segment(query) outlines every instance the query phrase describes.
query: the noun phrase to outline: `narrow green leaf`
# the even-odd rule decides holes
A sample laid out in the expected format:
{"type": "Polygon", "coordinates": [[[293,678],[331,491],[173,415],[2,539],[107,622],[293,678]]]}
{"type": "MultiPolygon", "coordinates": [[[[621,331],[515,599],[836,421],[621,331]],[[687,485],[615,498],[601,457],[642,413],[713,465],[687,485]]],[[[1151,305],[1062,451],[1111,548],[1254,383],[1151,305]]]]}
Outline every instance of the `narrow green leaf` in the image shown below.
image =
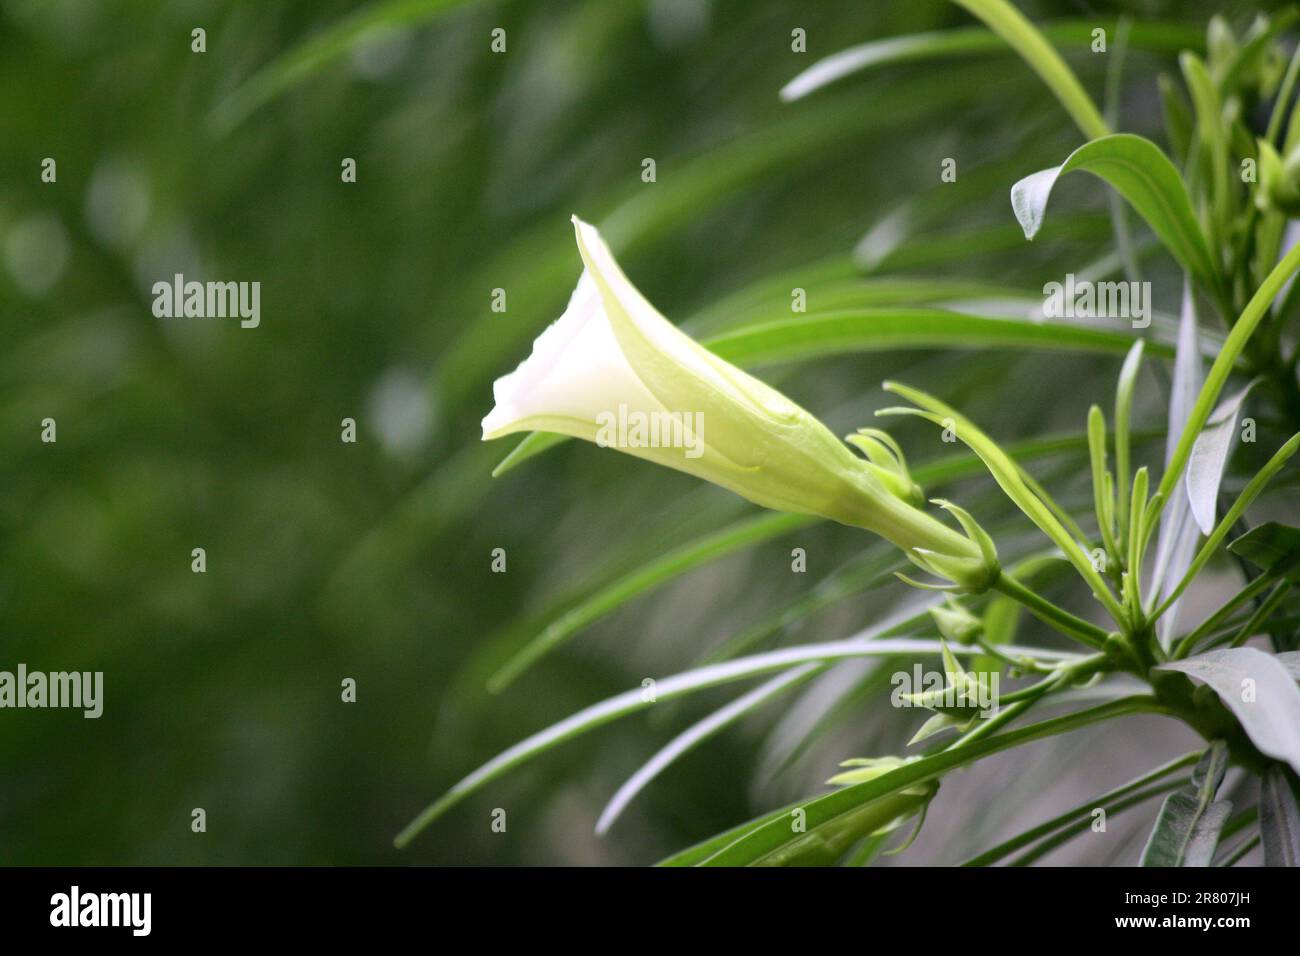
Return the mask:
{"type": "Polygon", "coordinates": [[[1091,139],[1106,136],[1109,131],[1097,108],[1073,72],[1039,30],[1007,0],[953,0],[981,20],[1012,47],[1040,77],[1066,109],[1085,136],[1091,139]]]}
{"type": "Polygon", "coordinates": [[[771,821],[784,818],[800,805],[796,802],[775,810],[704,840],[672,855],[657,863],[657,867],[691,867],[696,866],[746,834],[771,821]]]}
{"type": "Polygon", "coordinates": [[[802,805],[804,832],[792,831],[790,814],[782,814],[746,831],[735,841],[706,859],[699,865],[714,866],[745,866],[761,864],[793,849],[792,844],[815,843],[826,829],[834,829],[843,818],[882,798],[886,798],[908,788],[934,780],[946,772],[997,752],[1114,717],[1161,709],[1151,698],[1137,697],[1110,702],[1088,710],[1068,714],[1005,733],[979,738],[961,746],[928,755],[874,779],[811,799],[802,805]]]}
{"type": "MultiPolygon", "coordinates": [[[[1022,469],[1002,448],[975,425],[950,406],[923,392],[894,382],[884,382],[882,388],[899,394],[924,410],[921,415],[943,427],[952,427],[957,437],[979,456],[1010,500],[1015,504],[1054,542],[1091,588],[1094,594],[1117,620],[1123,619],[1125,613],[1095,568],[1082,543],[1074,539],[1053,512],[1061,509],[1049,507],[1037,491],[1025,482],[1022,469]]],[[[876,414],[895,414],[909,411],[905,409],[885,409],[876,414]]]]}
{"type": "Polygon", "coordinates": [[[1040,171],[1022,179],[1012,187],[1011,200],[1014,213],[1027,239],[1033,239],[1041,227],[1053,186],[1061,176],[1076,170],[1086,171],[1103,179],[1117,190],[1149,225],[1177,260],[1210,290],[1217,290],[1219,282],[1218,274],[1179,172],[1160,149],[1148,139],[1132,134],[1113,134],[1094,140],[1076,149],[1061,166],[1040,171]]]}
{"type": "Polygon", "coordinates": [[[494,478],[499,477],[531,458],[570,440],[569,436],[555,433],[541,432],[531,432],[518,442],[493,470],[491,474],[494,478]]]}
{"type": "Polygon", "coordinates": [[[1222,831],[1231,813],[1232,802],[1215,800],[1228,760],[1228,749],[1222,741],[1215,741],[1204,754],[1194,770],[1189,785],[1166,798],[1142,855],[1141,865],[1145,867],[1203,867],[1211,864],[1222,831]]]}
{"type": "MultiPolygon", "coordinates": [[[[699,668],[656,681],[653,695],[638,687],[584,709],[510,747],[462,779],[445,794],[427,807],[395,838],[395,846],[404,847],[431,823],[470,794],[513,768],[562,743],[621,717],[661,702],[712,687],[807,663],[879,656],[939,654],[941,647],[938,641],[900,638],[883,640],[857,639],[792,647],[699,668]]],[[[1024,654],[1046,660],[1075,660],[1078,655],[1038,648],[1012,648],[1007,653],[1024,654]]]]}
{"type": "Polygon", "coordinates": [[[602,812],[594,829],[598,836],[603,836],[620,816],[636,795],[677,759],[708,738],[774,698],[798,686],[823,669],[819,663],[808,663],[785,672],[736,699],[694,724],[678,735],[656,753],[619,787],[602,812]]]}
{"type": "Polygon", "coordinates": [[[1231,205],[1228,144],[1223,117],[1223,106],[1218,90],[1201,58],[1188,50],[1181,55],[1179,61],[1190,93],[1196,121],[1197,138],[1210,172],[1211,238],[1217,242],[1223,242],[1228,234],[1231,205]]]}

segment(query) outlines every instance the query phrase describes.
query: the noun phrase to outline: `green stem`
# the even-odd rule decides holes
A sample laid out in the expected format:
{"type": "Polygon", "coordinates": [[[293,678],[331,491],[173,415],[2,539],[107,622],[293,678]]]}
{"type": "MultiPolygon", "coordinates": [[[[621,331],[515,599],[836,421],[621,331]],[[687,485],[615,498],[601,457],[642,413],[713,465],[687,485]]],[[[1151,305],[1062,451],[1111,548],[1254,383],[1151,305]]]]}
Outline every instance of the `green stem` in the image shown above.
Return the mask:
{"type": "Polygon", "coordinates": [[[1109,632],[1068,612],[1025,587],[1008,575],[1002,574],[992,588],[1021,604],[1037,617],[1064,633],[1097,650],[1103,650],[1109,632]]]}

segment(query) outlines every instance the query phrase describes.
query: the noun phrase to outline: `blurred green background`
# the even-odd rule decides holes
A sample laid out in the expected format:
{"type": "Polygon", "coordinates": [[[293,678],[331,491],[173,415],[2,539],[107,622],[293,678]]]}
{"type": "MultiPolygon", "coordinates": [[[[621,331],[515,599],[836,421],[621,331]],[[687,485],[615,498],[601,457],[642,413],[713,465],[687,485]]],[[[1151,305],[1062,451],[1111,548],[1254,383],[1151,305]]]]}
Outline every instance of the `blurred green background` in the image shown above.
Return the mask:
{"type": "MultiPolygon", "coordinates": [[[[1063,184],[1054,202],[1069,210],[1026,245],[1006,203],[1012,181],[1064,158],[1080,136],[1026,68],[1009,54],[897,65],[851,77],[796,103],[781,103],[778,89],[814,60],[860,41],[974,24],[953,4],[920,0],[809,3],[688,0],[416,3],[0,1],[0,668],[103,670],[104,717],[86,721],[78,711],[0,711],[0,862],[8,864],[644,863],[820,785],[842,757],[899,750],[915,728],[882,706],[852,700],[797,761],[772,757],[822,692],[791,698],[707,743],[653,784],[603,841],[591,829],[609,793],[675,731],[740,691],[724,690],[612,725],[491,786],[400,853],[391,838],[427,801],[505,745],[593,701],[687,667],[863,550],[861,533],[824,525],[706,566],[608,616],[497,696],[482,687],[493,663],[537,632],[532,622],[623,568],[753,509],[723,491],[575,442],[494,481],[488,475],[513,442],[478,442],[493,377],[512,369],[565,303],[580,270],[568,216],[600,223],[634,282],[674,320],[735,319],[725,296],[794,270],[760,305],[783,309],[804,265],[849,252],[870,232],[865,269],[880,275],[963,277],[1032,290],[1113,250],[1105,193],[1093,182],[1063,184]],[[154,319],[150,286],[179,272],[188,278],[261,282],[261,327],[245,330],[233,319],[154,319]],[[809,575],[789,573],[794,545],[808,549],[809,575]],[[958,183],[939,184],[940,158],[958,159],[958,183]],[[506,549],[508,573],[490,573],[491,549],[506,549]],[[359,422],[356,445],[339,441],[344,417],[359,422]],[[207,573],[190,572],[192,548],[206,548],[207,573]],[[806,29],[808,53],[791,52],[791,29],[806,29]],[[506,289],[508,312],[489,311],[492,289],[506,289]],[[39,441],[44,418],[57,420],[57,444],[39,441]],[[507,833],[490,830],[494,807],[508,809],[507,833]],[[194,807],[207,810],[207,833],[190,832],[194,807]],[[357,182],[340,182],[343,158],[356,158],[357,182]],[[40,181],[43,158],[57,160],[57,183],[40,181]],[[507,53],[490,52],[494,27],[506,29],[507,53]],[[339,700],[345,677],[357,680],[357,703],[339,700]],[[643,158],[656,159],[657,182],[640,181],[643,158]],[[206,29],[206,53],[191,52],[193,28],[206,29]]],[[[867,422],[886,376],[933,388],[1004,438],[1077,430],[1089,403],[1110,395],[1117,358],[907,351],[824,360],[763,374],[841,431],[867,422]]],[[[1080,735],[1050,775],[1036,747],[1001,758],[947,787],[910,862],[952,859],[959,835],[999,830],[995,793],[1014,779],[1047,807],[1072,800],[1071,773],[1103,790],[1190,742],[1163,726],[1109,740],[1077,762],[1080,735]]],[[[1199,35],[1212,11],[1242,19],[1249,5],[1189,2],[1020,4],[1032,18],[1179,19],[1199,35]]],[[[777,634],[805,641],[844,638],[910,596],[889,584],[777,634]]],[[[1155,79],[1172,53],[1129,50],[1120,125],[1160,137],[1155,79]]],[[[933,431],[896,428],[914,462],[945,453],[933,431]]],[[[1100,101],[1105,59],[1074,48],[1067,56],[1100,101]]],[[[1168,262],[1152,260],[1159,309],[1176,312],[1176,285],[1168,262]]],[[[959,489],[973,503],[990,485],[976,480],[959,489]]]]}

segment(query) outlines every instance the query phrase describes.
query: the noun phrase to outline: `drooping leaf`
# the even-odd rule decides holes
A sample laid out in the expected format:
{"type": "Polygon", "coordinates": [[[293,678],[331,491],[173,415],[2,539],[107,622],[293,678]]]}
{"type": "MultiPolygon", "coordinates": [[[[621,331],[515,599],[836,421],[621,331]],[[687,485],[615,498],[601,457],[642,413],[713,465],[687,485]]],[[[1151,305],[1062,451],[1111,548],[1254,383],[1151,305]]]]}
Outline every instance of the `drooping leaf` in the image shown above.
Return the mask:
{"type": "Polygon", "coordinates": [[[1265,866],[1300,867],[1300,811],[1295,792],[1288,780],[1286,772],[1281,766],[1273,765],[1262,776],[1259,806],[1259,818],[1265,866]]]}
{"type": "Polygon", "coordinates": [[[1161,664],[1158,669],[1178,671],[1209,685],[1237,718],[1246,735],[1261,753],[1285,762],[1300,773],[1300,688],[1286,667],[1276,656],[1252,647],[1235,647],[1214,650],[1183,660],[1161,664]]]}
{"type": "Polygon", "coordinates": [[[1208,288],[1217,288],[1218,275],[1183,182],[1177,170],[1157,145],[1142,137],[1131,134],[1115,134],[1096,139],[1074,150],[1061,166],[1040,171],[1022,179],[1012,187],[1011,199],[1013,210],[1027,238],[1032,239],[1041,227],[1052,188],[1061,176],[1076,170],[1083,170],[1100,177],[1120,192],[1160,238],[1179,263],[1208,288]]]}
{"type": "Polygon", "coordinates": [[[1141,865],[1145,867],[1203,867],[1211,864],[1222,831],[1231,813],[1232,805],[1228,800],[1214,800],[1228,763],[1228,749],[1222,741],[1215,741],[1198,763],[1187,786],[1169,795],[1162,806],[1141,858],[1141,865]]]}

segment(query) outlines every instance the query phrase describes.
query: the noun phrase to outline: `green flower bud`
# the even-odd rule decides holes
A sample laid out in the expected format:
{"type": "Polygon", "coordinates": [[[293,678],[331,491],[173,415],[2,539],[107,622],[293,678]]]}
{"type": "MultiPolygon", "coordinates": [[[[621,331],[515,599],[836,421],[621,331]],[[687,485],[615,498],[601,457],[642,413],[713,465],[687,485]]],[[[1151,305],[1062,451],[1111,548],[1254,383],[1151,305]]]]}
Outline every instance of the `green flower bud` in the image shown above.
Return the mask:
{"type": "Polygon", "coordinates": [[[961,605],[950,599],[944,605],[933,607],[929,612],[942,636],[948,640],[965,645],[972,644],[984,630],[983,621],[961,605]]]}
{"type": "Polygon", "coordinates": [[[977,590],[996,576],[996,558],[990,572],[984,532],[975,537],[959,509],[949,507],[966,531],[966,537],[920,509],[922,493],[909,476],[901,450],[884,432],[865,428],[849,438],[867,457],[858,457],[817,419],[781,393],[705,349],[663,317],[629,281],[595,228],[574,218],[577,242],[585,268],[565,313],[536,340],[530,358],[494,384],[495,407],[483,421],[484,440],[530,430],[557,432],[591,441],[703,478],[770,509],[821,516],[878,533],[904,550],[919,565],[965,589],[977,590]]]}

